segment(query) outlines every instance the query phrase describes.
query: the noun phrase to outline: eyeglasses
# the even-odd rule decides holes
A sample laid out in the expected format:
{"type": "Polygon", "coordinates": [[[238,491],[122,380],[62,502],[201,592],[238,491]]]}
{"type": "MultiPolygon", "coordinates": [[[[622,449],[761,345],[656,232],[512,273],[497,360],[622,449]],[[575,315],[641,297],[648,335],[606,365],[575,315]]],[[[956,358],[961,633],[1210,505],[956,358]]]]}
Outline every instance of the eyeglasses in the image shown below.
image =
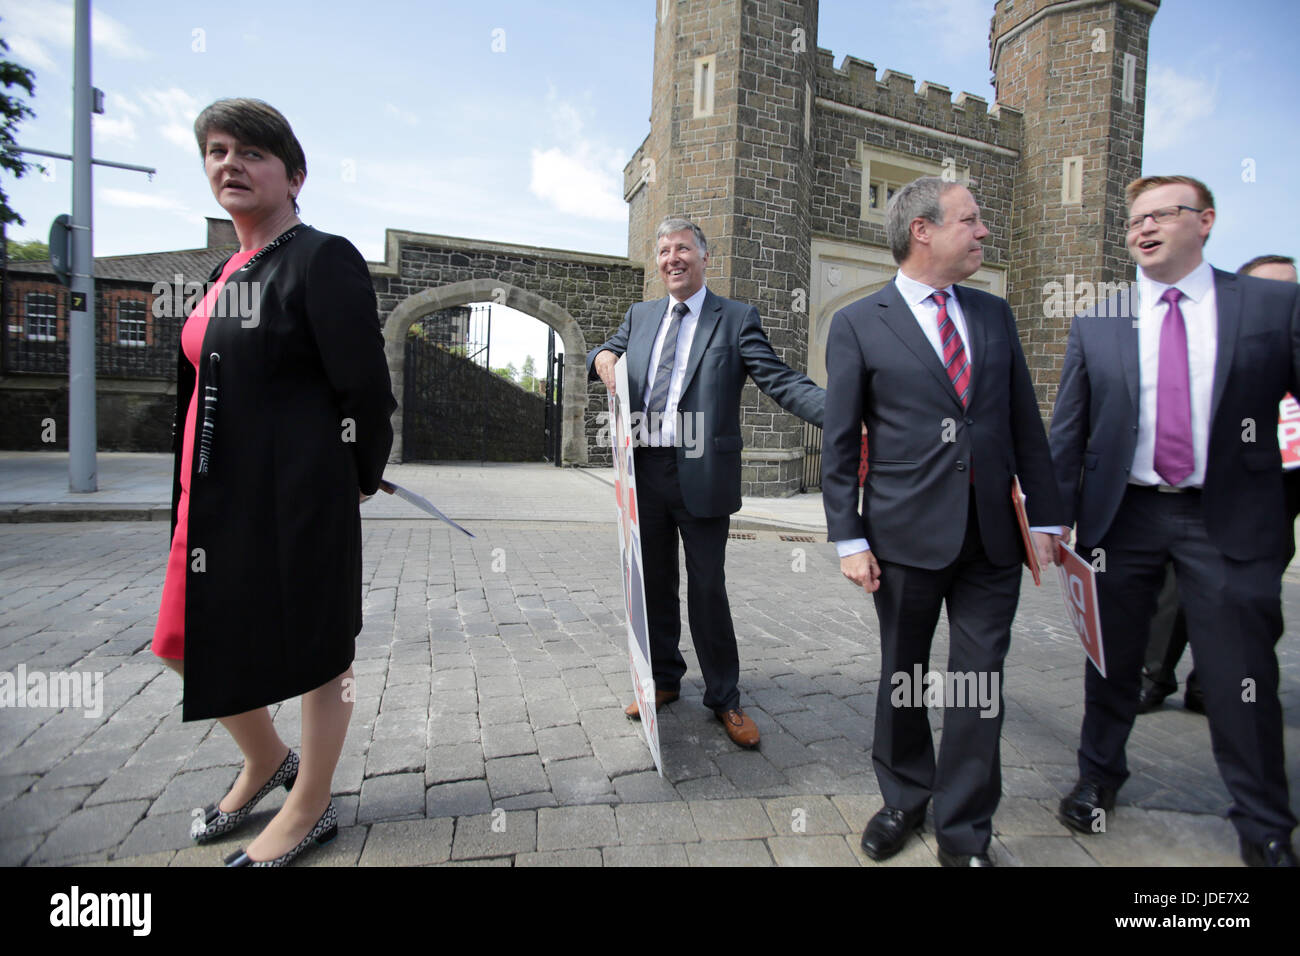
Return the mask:
{"type": "Polygon", "coordinates": [[[1130,232],[1141,228],[1148,217],[1158,224],[1167,223],[1177,218],[1184,209],[1198,214],[1206,210],[1179,204],[1160,208],[1138,216],[1132,216],[1122,220],[1126,228],[1130,232]]]}

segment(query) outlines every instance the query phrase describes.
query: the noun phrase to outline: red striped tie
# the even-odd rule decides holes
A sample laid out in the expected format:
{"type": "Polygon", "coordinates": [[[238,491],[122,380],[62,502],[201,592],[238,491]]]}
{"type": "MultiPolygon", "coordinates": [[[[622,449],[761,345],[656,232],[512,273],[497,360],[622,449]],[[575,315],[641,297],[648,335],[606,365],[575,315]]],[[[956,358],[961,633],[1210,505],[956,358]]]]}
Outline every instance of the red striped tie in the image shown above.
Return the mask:
{"type": "Polygon", "coordinates": [[[970,368],[965,349],[960,335],[946,308],[947,293],[942,292],[933,292],[932,297],[938,304],[938,321],[944,365],[954,388],[964,407],[968,405],[970,381],[970,368]]]}

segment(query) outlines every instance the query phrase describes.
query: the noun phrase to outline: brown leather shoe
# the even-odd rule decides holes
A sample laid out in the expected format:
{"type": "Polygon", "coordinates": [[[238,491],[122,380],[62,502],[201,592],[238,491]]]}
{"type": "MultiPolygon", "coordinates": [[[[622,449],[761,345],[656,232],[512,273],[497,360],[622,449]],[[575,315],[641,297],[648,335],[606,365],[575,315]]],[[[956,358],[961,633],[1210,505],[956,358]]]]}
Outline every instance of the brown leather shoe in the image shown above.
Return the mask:
{"type": "Polygon", "coordinates": [[[714,714],[723,724],[729,736],[738,746],[751,749],[757,747],[760,742],[760,733],[754,721],[739,708],[723,711],[718,711],[714,714]]]}
{"type": "MultiPolygon", "coordinates": [[[[655,704],[656,710],[660,709],[673,702],[679,698],[679,691],[657,690],[655,697],[655,704]]],[[[625,710],[625,715],[631,720],[640,721],[640,716],[638,703],[634,700],[625,710]]]]}

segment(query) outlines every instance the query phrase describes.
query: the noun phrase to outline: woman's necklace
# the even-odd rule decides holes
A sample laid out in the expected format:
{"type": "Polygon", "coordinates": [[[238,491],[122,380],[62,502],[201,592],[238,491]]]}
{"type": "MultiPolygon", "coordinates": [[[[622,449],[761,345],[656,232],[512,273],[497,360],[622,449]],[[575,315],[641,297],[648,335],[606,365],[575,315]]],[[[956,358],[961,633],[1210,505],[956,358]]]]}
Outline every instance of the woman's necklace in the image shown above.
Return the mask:
{"type": "Polygon", "coordinates": [[[270,242],[255,254],[237,271],[244,272],[248,270],[257,262],[274,249],[292,240],[303,224],[299,223],[270,242]]]}

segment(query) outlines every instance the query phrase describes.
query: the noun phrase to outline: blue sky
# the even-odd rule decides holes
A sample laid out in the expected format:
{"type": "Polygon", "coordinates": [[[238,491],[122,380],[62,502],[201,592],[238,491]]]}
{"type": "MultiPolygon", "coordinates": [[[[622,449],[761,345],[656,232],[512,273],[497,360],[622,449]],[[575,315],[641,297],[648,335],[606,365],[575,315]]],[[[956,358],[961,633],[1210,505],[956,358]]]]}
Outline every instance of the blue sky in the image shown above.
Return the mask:
{"type": "MultiPolygon", "coordinates": [[[[350,238],[369,260],[381,259],[385,227],[620,255],[626,254],[626,210],[621,198],[622,166],[648,131],[656,0],[583,0],[447,2],[174,2],[124,0],[95,8],[93,78],[107,94],[107,115],[95,117],[95,156],[159,168],[152,182],[140,173],[95,167],[95,252],[107,255],[197,247],[204,243],[203,216],[223,214],[208,190],[190,128],[198,109],[220,96],[248,95],[268,100],[288,116],[307,153],[309,174],[301,199],[304,221],[350,238]]],[[[1300,35],[1300,4],[1287,0],[1166,0],[1152,28],[1144,172],[1190,172],[1214,190],[1219,217],[1206,257],[1228,270],[1260,252],[1300,253],[1300,198],[1285,185],[1300,149],[1295,98],[1300,82],[1293,41],[1300,35]],[[1253,160],[1255,182],[1242,182],[1244,161],[1253,160]]],[[[992,100],[986,41],[993,0],[821,0],[818,43],[841,61],[846,54],[992,100]]],[[[35,118],[20,129],[21,145],[70,152],[73,10],[71,0],[0,0],[0,28],[14,59],[36,70],[35,118]]],[[[37,175],[5,182],[12,204],[28,221],[9,232],[11,239],[46,238],[50,220],[70,207],[70,165],[54,160],[52,181],[37,175]]]]}

